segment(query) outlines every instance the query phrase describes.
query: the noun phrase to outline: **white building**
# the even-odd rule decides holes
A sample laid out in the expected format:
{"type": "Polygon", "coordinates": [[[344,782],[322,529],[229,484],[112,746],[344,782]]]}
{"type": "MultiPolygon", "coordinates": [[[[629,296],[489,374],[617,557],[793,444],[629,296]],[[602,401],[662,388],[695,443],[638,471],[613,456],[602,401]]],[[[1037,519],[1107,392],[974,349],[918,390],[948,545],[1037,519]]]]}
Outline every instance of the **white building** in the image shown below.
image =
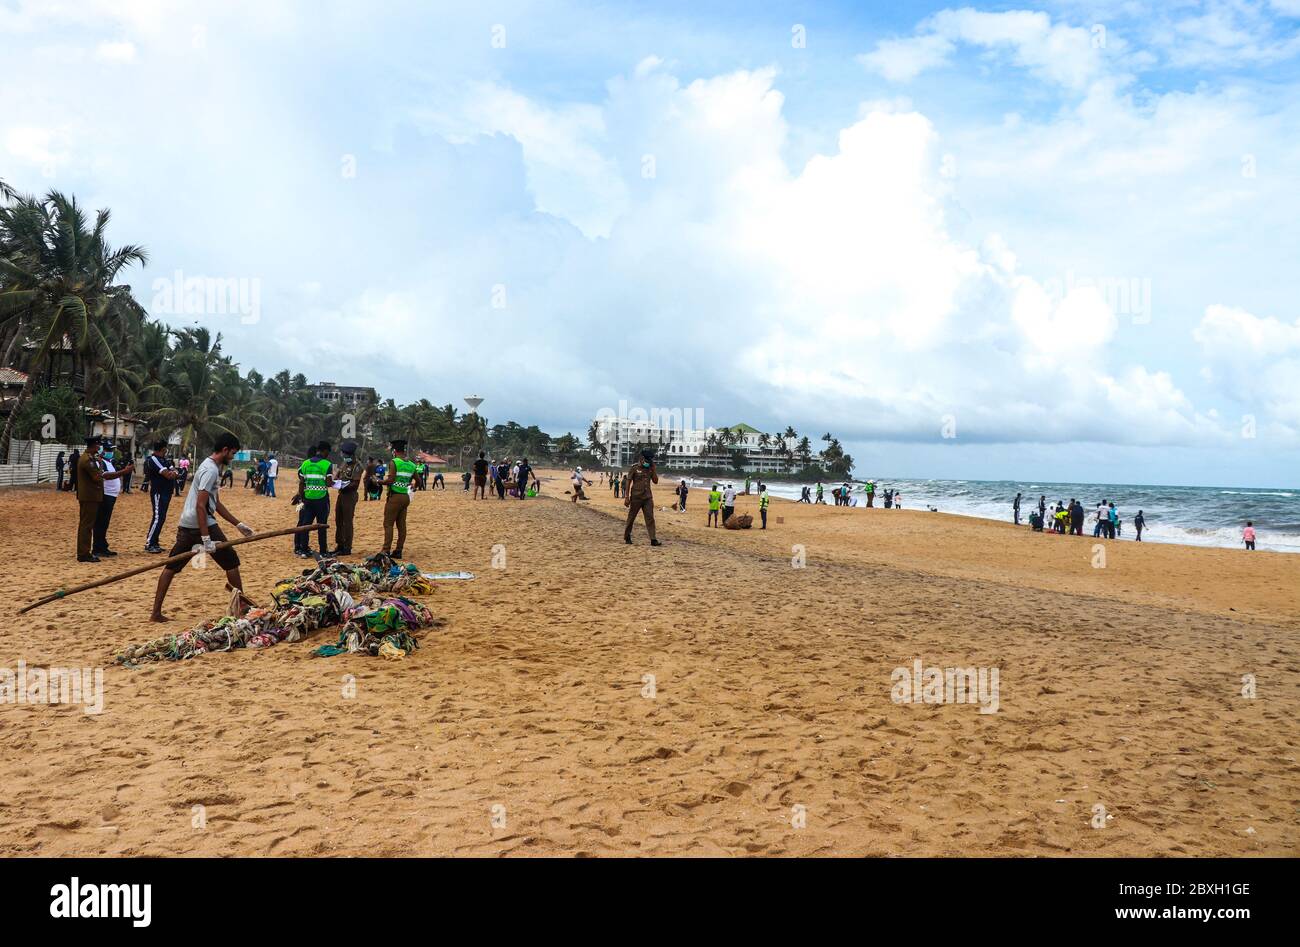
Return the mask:
{"type": "MultiPolygon", "coordinates": [[[[669,421],[629,419],[625,417],[599,416],[594,419],[596,441],[605,449],[605,464],[617,467],[630,466],[642,447],[654,447],[660,468],[682,470],[705,469],[734,469],[733,458],[736,451],[744,454],[744,471],[754,473],[790,473],[804,466],[795,453],[797,442],[786,443],[780,436],[766,434],[744,423],[726,427],[689,428],[669,421]]],[[[809,462],[816,462],[820,455],[814,453],[809,462]]]]}

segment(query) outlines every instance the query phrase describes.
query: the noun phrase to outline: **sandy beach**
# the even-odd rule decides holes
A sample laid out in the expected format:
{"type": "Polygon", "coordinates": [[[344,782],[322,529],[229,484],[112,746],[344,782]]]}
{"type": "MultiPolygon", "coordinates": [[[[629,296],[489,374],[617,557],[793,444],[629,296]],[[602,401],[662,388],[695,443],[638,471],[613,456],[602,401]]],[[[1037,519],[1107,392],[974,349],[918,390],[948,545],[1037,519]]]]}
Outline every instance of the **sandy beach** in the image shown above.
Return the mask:
{"type": "MultiPolygon", "coordinates": [[[[693,490],[687,514],[671,512],[673,481],[666,477],[655,494],[663,548],[622,544],[622,504],[597,483],[590,503],[571,504],[558,471],[535,501],[473,501],[451,474],[447,490],[414,494],[406,556],[426,571],[472,570],[474,581],[442,583],[425,601],[445,622],[405,661],[308,653],[334,636],[129,670],[111,664],[117,649],[160,633],[147,619],[156,572],[14,616],[17,607],[55,589],[142,565],[148,498],[135,492],[119,500],[110,537],[120,556],[93,566],[74,562],[75,499],[46,488],[0,492],[0,535],[7,546],[11,615],[0,630],[0,665],[104,667],[104,710],[0,703],[0,853],[7,855],[1297,855],[1300,845],[1300,556],[1116,541],[1105,544],[1105,568],[1096,568],[1095,539],[1034,534],[1025,528],[936,513],[772,503],[767,532],[706,529],[706,492],[693,490]],[[890,674],[919,660],[926,666],[998,668],[1001,694],[996,714],[965,704],[894,703],[890,674]],[[1257,697],[1242,697],[1243,675],[1255,675],[1257,697]]],[[[167,602],[176,632],[223,611],[222,574],[185,570],[167,602]]],[[[274,582],[301,571],[287,537],[241,548],[248,594],[264,603],[274,582]]],[[[235,487],[222,492],[227,506],[259,530],[293,525],[291,505],[235,487]]],[[[379,548],[381,503],[358,504],[356,549],[379,548]]],[[[757,514],[757,498],[743,497],[738,510],[757,514]]]]}

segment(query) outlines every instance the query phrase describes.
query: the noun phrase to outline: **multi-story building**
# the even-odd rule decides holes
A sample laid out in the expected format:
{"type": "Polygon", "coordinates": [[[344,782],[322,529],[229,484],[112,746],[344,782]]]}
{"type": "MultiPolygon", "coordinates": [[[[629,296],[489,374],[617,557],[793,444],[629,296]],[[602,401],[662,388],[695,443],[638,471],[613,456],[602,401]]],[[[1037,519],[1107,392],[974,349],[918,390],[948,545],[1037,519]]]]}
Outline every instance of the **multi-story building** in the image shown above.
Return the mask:
{"type": "MultiPolygon", "coordinates": [[[[599,416],[594,419],[596,441],[604,448],[607,465],[630,466],[640,449],[648,446],[655,448],[660,467],[679,470],[733,468],[736,451],[744,456],[744,471],[756,473],[791,473],[803,466],[795,452],[796,443],[786,444],[782,437],[763,433],[744,423],[729,426],[693,429],[650,420],[642,421],[623,417],[599,416]]],[[[819,455],[813,455],[810,462],[815,462],[819,455]]]]}
{"type": "Polygon", "coordinates": [[[328,381],[306,386],[306,390],[315,394],[317,398],[332,405],[341,404],[349,408],[355,408],[366,403],[375,404],[377,400],[377,393],[373,387],[340,386],[333,382],[328,381]]]}

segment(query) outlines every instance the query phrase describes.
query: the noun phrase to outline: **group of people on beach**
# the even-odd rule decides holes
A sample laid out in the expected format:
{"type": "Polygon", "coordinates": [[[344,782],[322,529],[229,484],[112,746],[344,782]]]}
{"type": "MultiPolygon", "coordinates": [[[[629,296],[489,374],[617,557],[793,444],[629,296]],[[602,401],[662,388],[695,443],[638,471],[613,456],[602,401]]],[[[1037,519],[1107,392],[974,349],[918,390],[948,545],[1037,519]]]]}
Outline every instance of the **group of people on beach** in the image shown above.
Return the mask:
{"type": "MultiPolygon", "coordinates": [[[[1068,504],[1058,500],[1054,508],[1050,508],[1045,495],[1041,495],[1036,510],[1031,510],[1027,518],[1028,524],[1033,531],[1083,536],[1086,523],[1091,521],[1093,538],[1116,539],[1122,536],[1123,522],[1115,502],[1104,499],[1097,503],[1090,515],[1078,498],[1071,498],[1068,504]]],[[[1141,543],[1146,524],[1145,510],[1139,509],[1132,521],[1136,541],[1141,543]]],[[[1247,550],[1255,550],[1256,532],[1252,521],[1248,521],[1243,531],[1242,540],[1247,550]]],[[[1019,491],[1013,501],[1013,523],[1020,526],[1023,494],[1019,491]]]]}
{"type": "Polygon", "coordinates": [[[535,496],[540,492],[541,485],[536,473],[526,457],[514,463],[508,458],[504,460],[489,460],[484,451],[480,451],[471,468],[461,476],[466,490],[470,489],[471,479],[473,484],[473,499],[486,499],[491,491],[502,501],[508,496],[519,499],[535,496]]]}

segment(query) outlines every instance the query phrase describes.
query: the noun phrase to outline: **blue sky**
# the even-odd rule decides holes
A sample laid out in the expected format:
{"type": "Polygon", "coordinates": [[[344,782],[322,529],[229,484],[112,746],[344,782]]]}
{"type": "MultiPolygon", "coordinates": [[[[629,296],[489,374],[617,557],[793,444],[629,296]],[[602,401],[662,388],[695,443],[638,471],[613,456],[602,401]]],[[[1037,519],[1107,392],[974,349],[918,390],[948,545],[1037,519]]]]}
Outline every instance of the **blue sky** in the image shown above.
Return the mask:
{"type": "Polygon", "coordinates": [[[597,410],[619,405],[702,410],[707,421],[837,433],[859,460],[858,474],[1293,486],[1300,456],[1300,329],[1293,250],[1300,242],[1300,0],[962,5],[831,3],[222,3],[0,0],[0,176],[26,192],[56,187],[113,210],[115,239],[147,244],[152,264],[131,280],[142,303],[174,325],[209,324],[243,366],[375,387],[399,401],[483,395],[486,416],[581,432],[597,410]],[[256,303],[256,317],[168,303],[180,279],[235,280],[256,303]]]}

